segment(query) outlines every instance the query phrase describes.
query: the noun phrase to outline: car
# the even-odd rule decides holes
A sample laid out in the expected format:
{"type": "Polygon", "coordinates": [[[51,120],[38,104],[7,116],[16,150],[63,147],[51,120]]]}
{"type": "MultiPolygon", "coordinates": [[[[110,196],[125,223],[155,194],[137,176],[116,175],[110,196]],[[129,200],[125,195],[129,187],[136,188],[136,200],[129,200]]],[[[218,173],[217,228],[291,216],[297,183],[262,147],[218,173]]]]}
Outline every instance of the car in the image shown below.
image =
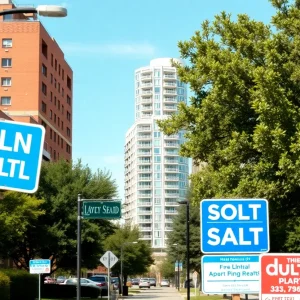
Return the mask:
{"type": "Polygon", "coordinates": [[[137,278],[133,279],[131,279],[132,285],[139,285],[140,280],[137,278]]]}
{"type": "Polygon", "coordinates": [[[120,282],[119,277],[111,277],[111,282],[116,290],[120,288],[120,282]]]}
{"type": "Polygon", "coordinates": [[[140,290],[142,288],[150,288],[150,282],[149,278],[141,278],[139,282],[139,286],[140,290]]]}
{"type": "MultiPolygon", "coordinates": [[[[88,286],[99,287],[97,288],[101,289],[96,282],[93,281],[86,278],[81,278],[80,280],[81,286],[88,286]]],[[[76,279],[78,278],[68,278],[70,279],[66,279],[63,283],[59,283],[62,285],[77,285],[78,280],[76,279]]]]}
{"type": "Polygon", "coordinates": [[[52,284],[56,283],[56,279],[49,276],[46,276],[44,280],[44,283],[47,284],[52,284]]]}
{"type": "Polygon", "coordinates": [[[163,279],[160,284],[161,287],[170,287],[170,281],[167,279],[163,279]]]}
{"type": "MultiPolygon", "coordinates": [[[[97,283],[97,284],[101,289],[104,295],[107,294],[108,290],[108,276],[106,275],[94,275],[88,278],[88,279],[93,281],[97,283]]],[[[111,289],[115,288],[113,286],[113,284],[110,285],[111,289]]]]}
{"type": "Polygon", "coordinates": [[[67,278],[66,276],[58,276],[56,280],[57,283],[59,284],[64,282],[67,278]]]}
{"type": "Polygon", "coordinates": [[[156,287],[156,279],[154,278],[149,278],[150,284],[150,286],[152,286],[156,287]]]}

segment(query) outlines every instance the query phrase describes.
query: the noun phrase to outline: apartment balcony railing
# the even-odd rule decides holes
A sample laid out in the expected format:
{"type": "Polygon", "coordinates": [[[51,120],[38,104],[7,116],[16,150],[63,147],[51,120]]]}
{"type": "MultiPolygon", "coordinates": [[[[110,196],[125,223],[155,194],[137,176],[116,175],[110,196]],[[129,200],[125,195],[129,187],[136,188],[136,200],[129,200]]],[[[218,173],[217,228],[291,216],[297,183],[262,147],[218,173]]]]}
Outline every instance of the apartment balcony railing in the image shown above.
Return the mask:
{"type": "Polygon", "coordinates": [[[150,168],[144,169],[146,168],[140,169],[142,168],[138,168],[138,172],[141,173],[147,173],[152,172],[152,169],[150,168]]]}
{"type": "Polygon", "coordinates": [[[141,235],[140,239],[151,239],[152,237],[152,235],[141,235]]]}
{"type": "Polygon", "coordinates": [[[164,97],[164,102],[177,102],[177,97],[166,97],[168,96],[164,97]]]}
{"type": "Polygon", "coordinates": [[[163,81],[163,86],[170,87],[177,87],[177,83],[175,82],[170,81],[169,83],[169,81],[165,81],[164,83],[163,81]]]}
{"type": "Polygon", "coordinates": [[[148,75],[141,75],[141,80],[143,80],[144,81],[152,78],[151,74],[146,74],[148,75]]]}
{"type": "Polygon", "coordinates": [[[164,94],[177,94],[177,90],[175,89],[166,89],[166,87],[163,91],[164,94]]]}
{"type": "Polygon", "coordinates": [[[151,131],[151,127],[149,126],[145,126],[141,127],[138,127],[137,131],[140,132],[146,132],[151,131]]]}
{"type": "Polygon", "coordinates": [[[163,78],[170,79],[176,79],[176,75],[174,74],[165,74],[164,73],[163,78]]]}
{"type": "Polygon", "coordinates": [[[144,98],[140,99],[140,101],[139,102],[143,104],[144,103],[152,103],[153,101],[152,97],[147,97],[149,98],[144,98]]]}
{"type": "Polygon", "coordinates": [[[151,135],[138,135],[137,138],[139,140],[144,140],[151,139],[151,135]]]}
{"type": "Polygon", "coordinates": [[[142,95],[149,95],[153,93],[152,89],[150,90],[142,90],[142,95]]]}
{"type": "Polygon", "coordinates": [[[165,168],[165,172],[178,172],[178,168],[165,168]]]}
{"type": "Polygon", "coordinates": [[[138,221],[140,223],[152,223],[152,219],[150,217],[149,219],[139,218],[138,221]]]}
{"type": "Polygon", "coordinates": [[[141,86],[142,87],[150,87],[154,84],[151,82],[144,82],[146,83],[142,83],[141,86]]]}
{"type": "Polygon", "coordinates": [[[165,147],[177,147],[180,145],[177,143],[165,143],[165,147]]]}
{"type": "Polygon", "coordinates": [[[179,177],[177,176],[167,176],[166,175],[165,180],[170,181],[178,181],[179,179],[179,177]]]}
{"type": "Polygon", "coordinates": [[[137,205],[140,206],[151,206],[151,202],[138,202],[137,205]]]}
{"type": "Polygon", "coordinates": [[[139,228],[141,232],[146,231],[151,231],[152,229],[152,227],[150,226],[146,227],[141,227],[139,228]]]}

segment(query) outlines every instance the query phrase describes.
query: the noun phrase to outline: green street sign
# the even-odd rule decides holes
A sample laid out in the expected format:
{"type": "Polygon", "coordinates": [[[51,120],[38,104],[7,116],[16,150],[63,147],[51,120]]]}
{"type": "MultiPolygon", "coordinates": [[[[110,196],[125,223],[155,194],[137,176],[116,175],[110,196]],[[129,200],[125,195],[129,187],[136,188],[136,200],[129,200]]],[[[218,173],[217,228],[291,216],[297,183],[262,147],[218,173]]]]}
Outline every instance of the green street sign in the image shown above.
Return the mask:
{"type": "Polygon", "coordinates": [[[82,213],[82,217],[85,219],[120,219],[121,217],[121,201],[103,200],[83,200],[82,213]]]}

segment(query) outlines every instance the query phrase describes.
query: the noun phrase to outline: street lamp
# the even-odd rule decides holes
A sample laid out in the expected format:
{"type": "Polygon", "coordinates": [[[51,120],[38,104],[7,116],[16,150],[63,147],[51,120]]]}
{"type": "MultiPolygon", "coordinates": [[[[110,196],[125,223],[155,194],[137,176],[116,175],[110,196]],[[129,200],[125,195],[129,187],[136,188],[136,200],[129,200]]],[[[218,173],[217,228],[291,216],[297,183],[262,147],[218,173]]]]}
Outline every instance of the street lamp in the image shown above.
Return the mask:
{"type": "Polygon", "coordinates": [[[120,281],[121,285],[121,293],[123,296],[123,258],[124,260],[123,255],[123,250],[126,245],[131,244],[135,244],[139,243],[136,241],[132,241],[134,242],[126,242],[121,245],[121,262],[120,260],[121,266],[121,279],[120,277],[121,281],[120,279],[121,283],[120,281]]]}
{"type": "Polygon", "coordinates": [[[6,10],[0,11],[0,16],[11,14],[28,13],[36,13],[42,16],[49,17],[63,17],[67,16],[67,9],[61,6],[51,5],[40,5],[35,8],[33,7],[19,7],[6,10]]]}
{"type": "Polygon", "coordinates": [[[183,204],[186,205],[186,261],[187,267],[186,265],[187,275],[187,300],[190,300],[190,268],[189,247],[190,238],[189,237],[189,201],[185,200],[183,201],[178,201],[179,204],[183,204]]]}
{"type": "Polygon", "coordinates": [[[173,245],[178,247],[176,247],[177,251],[177,260],[176,258],[177,264],[177,283],[176,283],[178,291],[180,291],[180,271],[179,260],[178,245],[179,244],[175,243],[173,245]]]}

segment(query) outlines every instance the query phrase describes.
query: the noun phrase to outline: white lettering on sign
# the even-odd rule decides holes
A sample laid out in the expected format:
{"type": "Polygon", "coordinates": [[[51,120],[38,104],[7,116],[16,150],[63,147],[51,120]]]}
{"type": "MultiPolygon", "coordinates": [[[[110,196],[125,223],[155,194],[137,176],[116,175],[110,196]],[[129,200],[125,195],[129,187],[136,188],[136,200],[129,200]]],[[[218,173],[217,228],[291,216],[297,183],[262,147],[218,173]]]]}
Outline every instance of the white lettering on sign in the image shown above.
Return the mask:
{"type": "Polygon", "coordinates": [[[258,209],[261,208],[261,204],[248,204],[248,209],[249,207],[252,211],[252,216],[251,215],[244,215],[243,212],[243,205],[239,203],[237,209],[234,205],[230,204],[223,205],[220,212],[218,211],[219,207],[219,205],[215,204],[213,204],[208,207],[208,212],[211,214],[207,217],[211,220],[216,221],[220,219],[220,217],[224,218],[226,220],[230,221],[238,217],[238,220],[250,220],[251,218],[252,217],[252,220],[257,220],[258,216],[258,209]]]}
{"type": "Polygon", "coordinates": [[[292,276],[299,276],[300,274],[299,270],[300,266],[300,264],[282,264],[278,263],[278,259],[276,258],[275,257],[274,262],[275,263],[267,265],[266,270],[267,274],[271,276],[278,276],[279,274],[283,276],[291,275],[292,276]]]}
{"type": "MultiPolygon", "coordinates": [[[[220,244],[223,245],[230,242],[234,245],[251,245],[251,241],[248,241],[244,239],[244,228],[239,228],[239,230],[238,237],[236,237],[232,229],[233,228],[227,228],[222,239],[221,238],[218,234],[220,230],[216,228],[210,228],[208,231],[208,237],[211,239],[207,241],[209,245],[215,246],[220,244]]],[[[258,245],[259,243],[259,232],[263,232],[263,228],[248,228],[249,232],[253,233],[253,241],[254,245],[258,245]]]]}
{"type": "MultiPolygon", "coordinates": [[[[12,145],[8,145],[6,134],[6,130],[2,129],[0,131],[0,150],[11,152],[20,152],[20,146],[24,154],[30,154],[31,145],[32,141],[32,134],[27,134],[25,139],[21,132],[16,132],[12,145]]],[[[30,180],[29,176],[25,175],[25,161],[7,158],[5,160],[2,156],[0,159],[0,176],[13,178],[16,177],[23,180],[30,180]]]]}

